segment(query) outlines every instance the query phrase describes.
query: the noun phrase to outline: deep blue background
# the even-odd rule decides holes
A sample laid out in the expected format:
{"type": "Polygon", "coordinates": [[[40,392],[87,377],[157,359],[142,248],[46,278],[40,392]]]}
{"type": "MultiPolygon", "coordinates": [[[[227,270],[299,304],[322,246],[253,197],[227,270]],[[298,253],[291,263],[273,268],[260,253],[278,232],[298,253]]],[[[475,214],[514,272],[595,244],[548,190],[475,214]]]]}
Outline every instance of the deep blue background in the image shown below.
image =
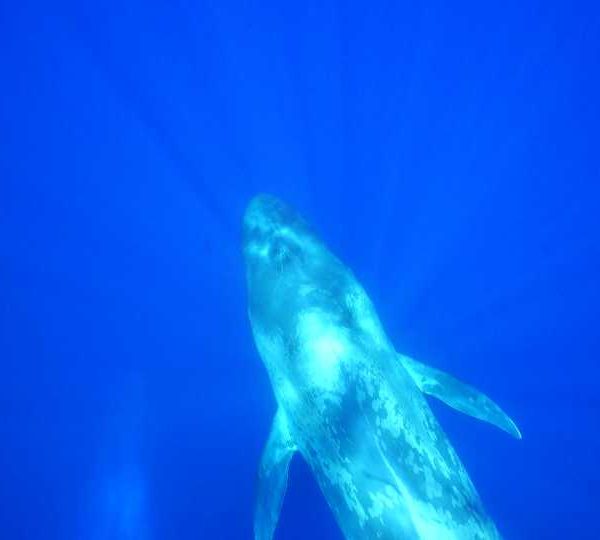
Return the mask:
{"type": "MultiPolygon", "coordinates": [[[[465,463],[489,511],[507,539],[597,539],[600,480],[599,388],[600,152],[600,11],[580,2],[428,2],[406,8],[399,2],[216,2],[189,1],[0,4],[0,537],[8,539],[250,539],[255,471],[274,410],[272,391],[253,345],[246,314],[240,223],[247,200],[258,192],[272,192],[298,208],[367,287],[398,350],[449,371],[490,394],[518,421],[525,438],[519,442],[492,428],[433,404],[435,411],[465,463]]],[[[295,459],[277,539],[342,538],[305,464],[295,459]]]]}

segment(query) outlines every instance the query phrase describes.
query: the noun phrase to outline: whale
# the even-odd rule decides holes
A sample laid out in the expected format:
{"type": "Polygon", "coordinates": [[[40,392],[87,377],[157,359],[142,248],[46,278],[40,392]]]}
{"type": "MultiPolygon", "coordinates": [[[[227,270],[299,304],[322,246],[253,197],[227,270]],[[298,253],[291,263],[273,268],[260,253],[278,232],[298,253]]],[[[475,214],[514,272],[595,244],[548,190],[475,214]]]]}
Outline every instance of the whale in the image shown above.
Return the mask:
{"type": "Polygon", "coordinates": [[[486,512],[470,477],[433,413],[425,396],[437,398],[452,408],[498,427],[519,440],[522,435],[513,420],[484,393],[444,372],[397,352],[383,327],[369,296],[351,271],[329,249],[303,217],[289,205],[272,195],[260,194],[250,200],[243,218],[243,249],[247,286],[248,314],[256,348],[269,376],[277,407],[258,468],[253,528],[255,540],[271,540],[275,535],[288,480],[289,462],[298,453],[307,463],[345,539],[416,540],[488,540],[502,538],[496,526],[486,512]]]}

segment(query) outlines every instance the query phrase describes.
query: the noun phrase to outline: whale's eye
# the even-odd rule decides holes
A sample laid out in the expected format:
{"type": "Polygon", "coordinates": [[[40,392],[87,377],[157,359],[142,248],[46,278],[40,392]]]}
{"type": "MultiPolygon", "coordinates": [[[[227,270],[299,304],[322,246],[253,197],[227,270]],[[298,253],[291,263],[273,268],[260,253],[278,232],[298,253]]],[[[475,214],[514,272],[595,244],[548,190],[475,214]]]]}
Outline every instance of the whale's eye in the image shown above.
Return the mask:
{"type": "Polygon", "coordinates": [[[284,238],[274,238],[271,243],[269,249],[269,255],[272,262],[276,265],[279,270],[281,270],[295,263],[299,263],[303,260],[302,256],[302,252],[296,244],[284,238]]]}
{"type": "Polygon", "coordinates": [[[289,251],[283,241],[279,239],[275,239],[271,244],[270,249],[270,256],[275,260],[279,262],[283,262],[287,257],[289,251]]]}

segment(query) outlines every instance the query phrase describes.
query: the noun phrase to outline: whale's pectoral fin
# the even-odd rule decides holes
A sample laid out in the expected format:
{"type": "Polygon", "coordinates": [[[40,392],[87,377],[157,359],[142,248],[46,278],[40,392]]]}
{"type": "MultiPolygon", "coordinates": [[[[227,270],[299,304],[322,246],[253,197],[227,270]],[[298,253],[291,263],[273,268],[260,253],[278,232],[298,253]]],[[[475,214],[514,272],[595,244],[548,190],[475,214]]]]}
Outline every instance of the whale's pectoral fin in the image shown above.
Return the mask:
{"type": "Polygon", "coordinates": [[[287,421],[284,411],[280,408],[275,416],[267,443],[263,452],[258,475],[257,496],[254,520],[254,526],[255,540],[271,540],[276,527],[287,485],[287,481],[289,464],[296,448],[293,442],[288,428],[287,421]]]}
{"type": "Polygon", "coordinates": [[[481,420],[492,424],[505,431],[516,438],[521,439],[521,434],[517,426],[504,411],[489,398],[471,386],[461,382],[443,371],[433,368],[403,355],[398,355],[404,366],[423,393],[436,397],[452,408],[481,420]]]}

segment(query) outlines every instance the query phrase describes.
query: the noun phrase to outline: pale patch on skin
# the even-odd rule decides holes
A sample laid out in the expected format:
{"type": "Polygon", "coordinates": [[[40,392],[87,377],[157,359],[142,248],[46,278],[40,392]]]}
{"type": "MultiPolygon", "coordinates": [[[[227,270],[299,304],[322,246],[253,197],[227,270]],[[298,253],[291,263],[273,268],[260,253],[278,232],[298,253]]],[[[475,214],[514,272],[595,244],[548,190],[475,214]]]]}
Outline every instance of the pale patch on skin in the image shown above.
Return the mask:
{"type": "Polygon", "coordinates": [[[369,492],[369,496],[372,502],[372,504],[368,511],[368,513],[371,518],[380,519],[383,513],[387,509],[393,509],[398,503],[398,496],[394,489],[387,485],[384,489],[376,492],[369,492]]]}
{"type": "Polygon", "coordinates": [[[494,525],[486,515],[464,468],[438,424],[415,382],[403,366],[385,333],[369,298],[351,272],[320,242],[301,218],[282,202],[263,195],[253,200],[246,213],[244,227],[244,250],[247,266],[250,317],[257,348],[267,368],[280,410],[285,413],[290,434],[298,450],[309,464],[346,538],[351,539],[414,540],[421,539],[458,540],[493,540],[501,538],[494,525]]]}
{"type": "Polygon", "coordinates": [[[316,311],[306,310],[300,314],[298,322],[298,336],[300,343],[304,344],[301,355],[305,356],[304,361],[307,371],[307,375],[314,387],[327,392],[340,393],[342,382],[340,378],[341,364],[347,354],[348,346],[345,332],[333,323],[329,324],[323,314],[316,311]]]}

